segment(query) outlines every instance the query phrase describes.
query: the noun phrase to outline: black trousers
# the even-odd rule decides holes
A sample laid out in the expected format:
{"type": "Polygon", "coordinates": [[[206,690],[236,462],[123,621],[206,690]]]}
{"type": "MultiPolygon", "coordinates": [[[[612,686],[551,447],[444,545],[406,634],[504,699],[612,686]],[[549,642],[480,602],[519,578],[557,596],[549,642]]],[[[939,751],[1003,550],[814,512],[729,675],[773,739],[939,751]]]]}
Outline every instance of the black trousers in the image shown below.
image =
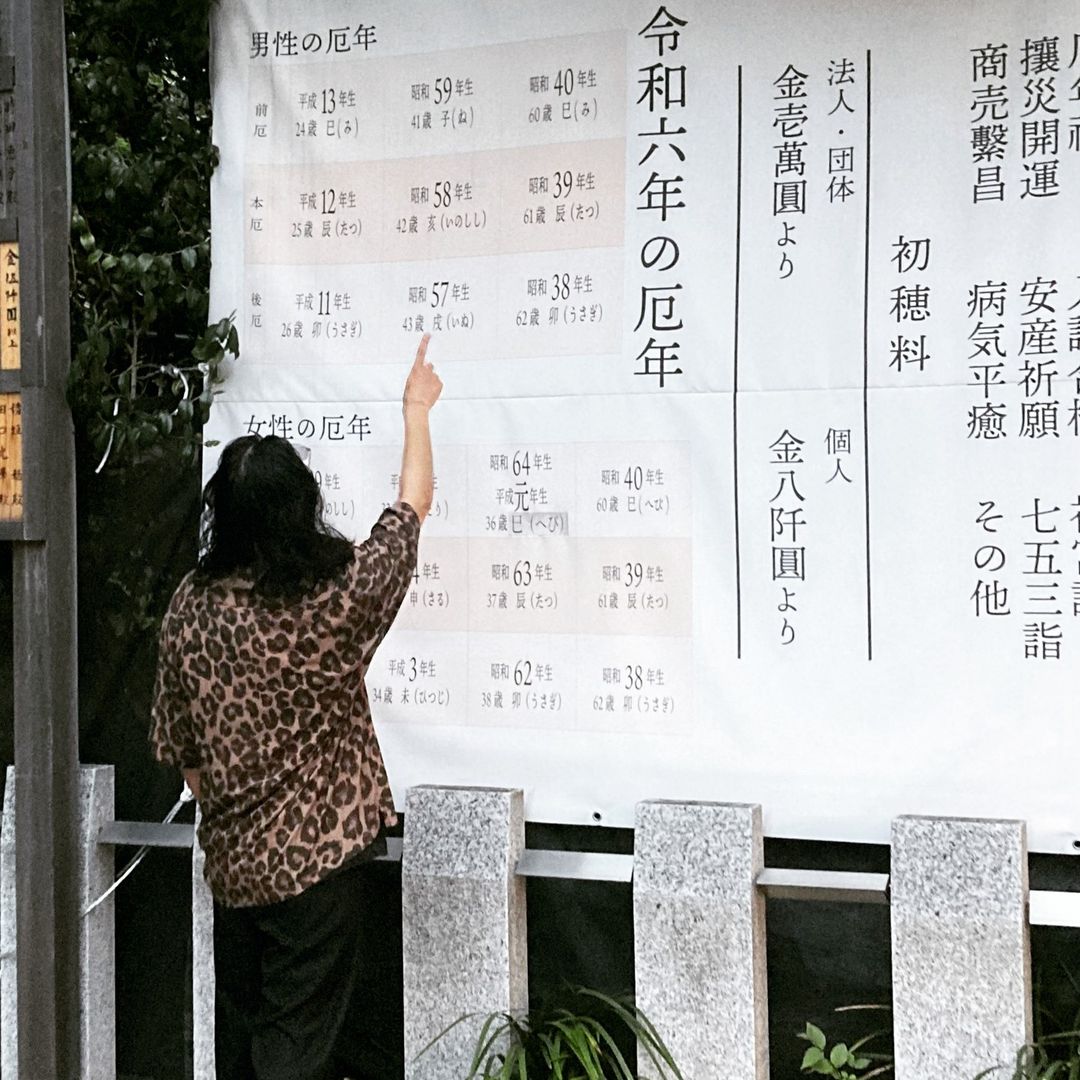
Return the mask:
{"type": "Polygon", "coordinates": [[[371,933],[371,894],[378,881],[369,860],[358,860],[296,896],[272,905],[234,909],[215,904],[214,941],[216,984],[216,1063],[218,1080],[391,1080],[402,1075],[401,1057],[365,1023],[365,931],[371,933]]]}

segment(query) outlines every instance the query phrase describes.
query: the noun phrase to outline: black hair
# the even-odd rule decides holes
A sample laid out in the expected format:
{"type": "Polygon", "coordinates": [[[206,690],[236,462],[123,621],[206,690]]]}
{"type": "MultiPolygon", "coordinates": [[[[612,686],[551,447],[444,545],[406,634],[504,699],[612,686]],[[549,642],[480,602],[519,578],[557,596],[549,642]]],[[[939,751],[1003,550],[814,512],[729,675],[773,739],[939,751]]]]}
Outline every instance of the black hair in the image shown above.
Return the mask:
{"type": "Polygon", "coordinates": [[[294,598],[341,573],[352,557],[353,545],[324,521],[321,492],[316,479],[289,442],[281,437],[250,435],[232,441],[224,448],[216,471],[204,488],[202,501],[201,552],[196,575],[203,583],[239,572],[253,579],[255,592],[265,597],[294,598]]]}

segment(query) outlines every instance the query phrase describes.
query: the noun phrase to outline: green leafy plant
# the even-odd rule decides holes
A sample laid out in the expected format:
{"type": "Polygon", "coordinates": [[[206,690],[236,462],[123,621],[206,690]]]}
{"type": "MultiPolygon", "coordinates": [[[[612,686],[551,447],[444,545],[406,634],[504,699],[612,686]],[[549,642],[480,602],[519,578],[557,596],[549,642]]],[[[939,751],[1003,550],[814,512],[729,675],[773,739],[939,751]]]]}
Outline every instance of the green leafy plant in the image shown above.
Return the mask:
{"type": "Polygon", "coordinates": [[[208,0],[190,0],[180,18],[174,6],[150,0],[66,0],[73,212],[70,251],[72,361],[67,393],[78,430],[102,467],[139,461],[166,442],[188,464],[197,461],[202,431],[226,354],[238,354],[239,342],[232,316],[208,325],[209,241],[209,180],[218,158],[211,140],[208,68],[208,0]]]}
{"type": "MultiPolygon", "coordinates": [[[[619,1047],[619,1035],[629,1035],[649,1061],[655,1080],[682,1080],[681,1073],[656,1028],[629,998],[612,997],[594,990],[576,988],[566,1005],[535,1009],[521,1015],[498,1012],[482,1018],[473,1056],[464,1080],[635,1080],[635,1071],[619,1047]]],[[[469,1014],[458,1019],[436,1037],[423,1053],[461,1024],[480,1018],[469,1014]]]]}
{"type": "Polygon", "coordinates": [[[988,1080],[992,1077],[996,1080],[1080,1080],[1080,1031],[1070,1031],[1044,1037],[1019,1049],[1012,1064],[990,1068],[978,1074],[975,1080],[988,1080]]]}
{"type": "Polygon", "coordinates": [[[1035,966],[1034,989],[1033,1040],[1019,1049],[1011,1062],[985,1071],[975,1079],[1012,1080],[1080,1080],[1080,982],[1072,962],[1060,956],[1068,948],[1059,937],[1049,942],[1044,937],[1042,945],[1053,944],[1057,952],[1035,966]]]}
{"type": "MultiPolygon", "coordinates": [[[[827,1037],[819,1027],[807,1021],[804,1031],[796,1034],[798,1038],[810,1044],[805,1050],[800,1067],[803,1072],[825,1076],[838,1080],[865,1080],[892,1072],[894,1065],[892,1053],[870,1048],[891,1033],[888,1027],[873,1031],[849,1044],[841,1041],[829,1046],[827,1037]]],[[[837,1013],[862,1010],[889,1011],[889,1007],[882,1005],[857,1005],[838,1008],[837,1013]]]]}

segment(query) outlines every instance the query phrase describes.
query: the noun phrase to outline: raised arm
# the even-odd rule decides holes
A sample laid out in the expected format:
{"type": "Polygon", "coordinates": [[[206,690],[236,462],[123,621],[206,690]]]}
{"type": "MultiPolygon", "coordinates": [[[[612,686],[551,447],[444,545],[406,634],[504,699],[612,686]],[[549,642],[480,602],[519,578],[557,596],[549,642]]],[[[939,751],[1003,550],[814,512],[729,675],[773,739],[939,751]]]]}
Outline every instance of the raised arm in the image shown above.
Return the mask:
{"type": "Polygon", "coordinates": [[[403,398],[404,432],[403,456],[400,477],[399,498],[414,508],[422,523],[430,510],[433,499],[433,463],[429,424],[429,412],[438,399],[443,385],[426,358],[430,335],[425,334],[418,348],[414,363],[406,381],[403,398]]]}

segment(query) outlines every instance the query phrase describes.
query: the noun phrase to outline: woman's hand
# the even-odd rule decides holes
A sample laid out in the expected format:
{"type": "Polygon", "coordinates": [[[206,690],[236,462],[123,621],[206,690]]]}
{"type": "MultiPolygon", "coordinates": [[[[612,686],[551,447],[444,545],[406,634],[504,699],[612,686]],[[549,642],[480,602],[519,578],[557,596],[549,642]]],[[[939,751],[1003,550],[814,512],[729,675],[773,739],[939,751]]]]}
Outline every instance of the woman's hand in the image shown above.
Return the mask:
{"type": "Polygon", "coordinates": [[[200,798],[201,790],[201,786],[200,782],[201,778],[199,769],[190,769],[184,768],[182,772],[184,780],[197,802],[200,798]]]}
{"type": "Polygon", "coordinates": [[[443,385],[425,356],[431,335],[425,334],[420,343],[413,366],[406,381],[403,397],[404,429],[404,441],[399,493],[400,500],[413,507],[422,523],[432,505],[434,484],[431,441],[428,418],[430,409],[439,398],[443,385]]]}
{"type": "Polygon", "coordinates": [[[426,412],[437,402],[444,385],[426,358],[426,354],[431,334],[425,334],[421,339],[414,362],[406,381],[403,397],[403,411],[407,412],[411,409],[421,408],[426,412]]]}

